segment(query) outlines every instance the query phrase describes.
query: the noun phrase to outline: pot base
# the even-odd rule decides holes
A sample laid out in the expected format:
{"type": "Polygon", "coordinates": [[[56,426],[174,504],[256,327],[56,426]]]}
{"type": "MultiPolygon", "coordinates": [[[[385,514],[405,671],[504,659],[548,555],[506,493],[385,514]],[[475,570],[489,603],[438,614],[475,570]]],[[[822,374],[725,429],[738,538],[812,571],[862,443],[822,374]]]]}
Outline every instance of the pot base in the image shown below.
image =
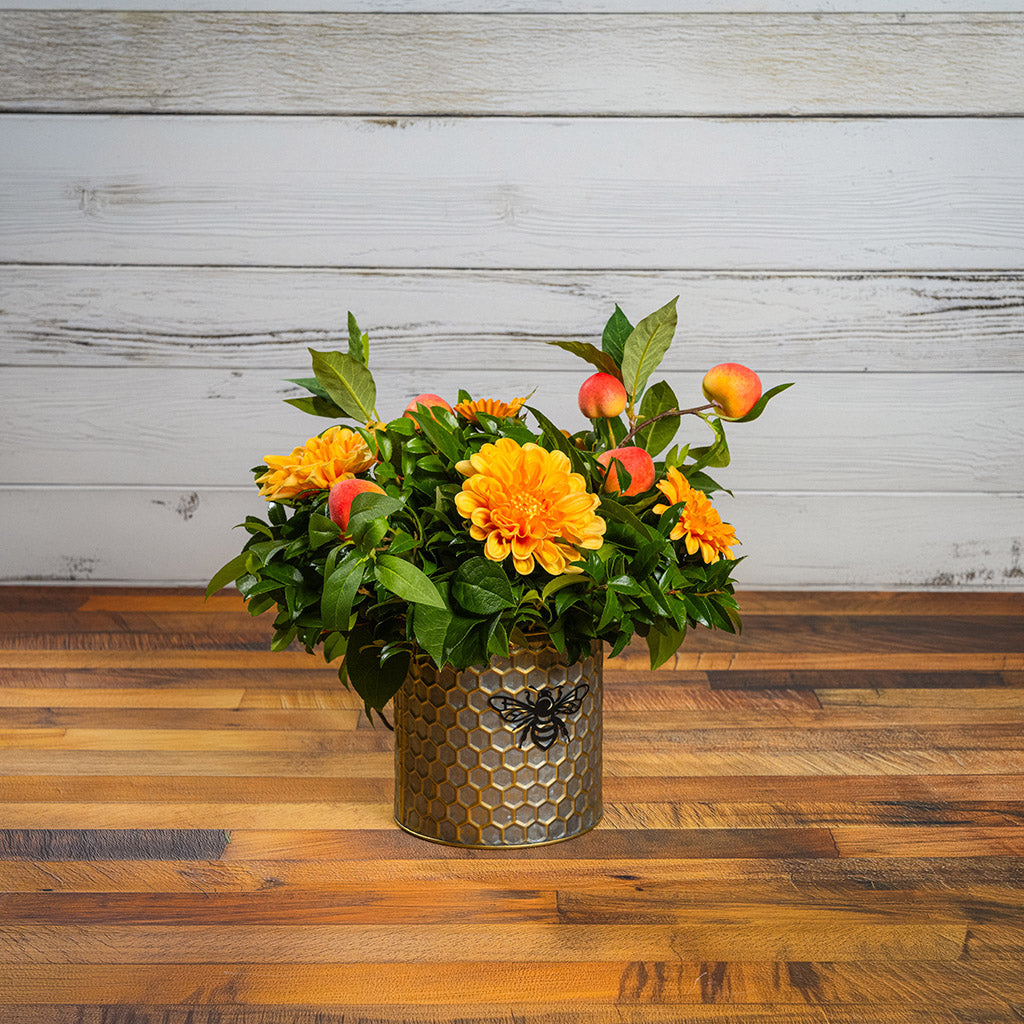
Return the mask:
{"type": "Polygon", "coordinates": [[[602,815],[592,824],[578,831],[571,834],[555,838],[522,843],[478,844],[446,840],[420,833],[409,827],[396,817],[394,819],[397,825],[405,832],[419,839],[447,847],[478,850],[521,850],[535,847],[548,846],[572,840],[593,830],[600,822],[602,815]]]}

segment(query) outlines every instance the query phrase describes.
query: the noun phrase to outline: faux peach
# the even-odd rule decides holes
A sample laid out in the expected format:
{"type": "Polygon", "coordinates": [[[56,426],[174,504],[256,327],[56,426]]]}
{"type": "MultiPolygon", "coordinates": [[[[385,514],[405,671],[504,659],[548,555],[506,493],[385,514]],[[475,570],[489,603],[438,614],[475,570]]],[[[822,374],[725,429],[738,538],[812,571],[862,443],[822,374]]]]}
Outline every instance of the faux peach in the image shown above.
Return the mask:
{"type": "Polygon", "coordinates": [[[609,418],[619,416],[625,408],[627,400],[627,394],[622,382],[610,374],[599,371],[585,380],[579,391],[578,402],[581,413],[589,419],[609,418]]]}
{"type": "Polygon", "coordinates": [[[328,512],[330,519],[340,527],[343,535],[346,531],[349,523],[351,505],[357,494],[369,492],[384,494],[384,490],[377,484],[369,480],[357,478],[351,478],[337,482],[331,489],[328,501],[328,512]]]}
{"type": "Polygon", "coordinates": [[[405,413],[413,413],[418,412],[418,406],[422,405],[428,408],[439,407],[454,415],[454,410],[448,402],[436,394],[430,393],[423,393],[412,399],[405,409],[405,413]]]}
{"type": "Polygon", "coordinates": [[[653,459],[647,451],[638,447],[632,446],[608,450],[598,456],[598,462],[607,469],[604,485],[605,491],[623,496],[632,496],[645,492],[653,486],[655,478],[655,469],[653,459]],[[621,463],[631,478],[628,488],[624,491],[620,487],[617,475],[617,467],[611,464],[613,459],[621,463]]]}
{"type": "Polygon", "coordinates": [[[707,371],[702,383],[702,389],[705,397],[717,407],[724,416],[735,419],[747,415],[760,398],[762,393],[761,381],[756,373],[744,365],[735,363],[722,363],[707,371]]]}

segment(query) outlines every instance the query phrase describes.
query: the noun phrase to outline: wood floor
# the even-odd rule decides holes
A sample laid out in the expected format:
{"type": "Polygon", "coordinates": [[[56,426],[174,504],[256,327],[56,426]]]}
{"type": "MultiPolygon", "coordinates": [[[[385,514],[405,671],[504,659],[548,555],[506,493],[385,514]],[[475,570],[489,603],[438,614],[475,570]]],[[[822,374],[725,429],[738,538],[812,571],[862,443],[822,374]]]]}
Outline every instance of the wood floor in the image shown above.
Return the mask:
{"type": "Polygon", "coordinates": [[[5,1024],[344,1024],[401,1021],[524,1024],[716,1021],[749,1024],[991,1024],[1024,1021],[1024,594],[745,594],[745,635],[693,634],[673,663],[651,674],[640,651],[606,665],[605,819],[596,831],[570,842],[521,852],[461,851],[425,843],[400,832],[391,822],[391,736],[369,725],[329,668],[301,652],[269,653],[267,623],[250,619],[231,595],[205,602],[194,592],[35,587],[0,589],[0,1023],[5,1024]]]}

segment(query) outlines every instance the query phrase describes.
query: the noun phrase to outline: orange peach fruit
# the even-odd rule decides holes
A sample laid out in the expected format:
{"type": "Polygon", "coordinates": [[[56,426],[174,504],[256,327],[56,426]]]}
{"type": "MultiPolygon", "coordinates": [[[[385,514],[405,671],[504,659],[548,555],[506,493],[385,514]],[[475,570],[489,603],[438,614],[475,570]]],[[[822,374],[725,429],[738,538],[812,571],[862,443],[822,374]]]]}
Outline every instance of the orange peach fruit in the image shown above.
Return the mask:
{"type": "Polygon", "coordinates": [[[627,395],[623,383],[609,373],[599,372],[586,379],[580,388],[578,398],[579,409],[588,419],[609,418],[619,416],[626,407],[627,395]]]}
{"type": "Polygon", "coordinates": [[[647,491],[654,485],[655,475],[655,467],[651,455],[642,448],[633,446],[609,450],[598,456],[598,462],[607,469],[604,485],[606,491],[623,496],[633,496],[647,491]],[[617,473],[617,467],[611,464],[613,459],[621,463],[631,478],[628,488],[624,491],[620,488],[617,473]]]}
{"type": "Polygon", "coordinates": [[[343,535],[347,531],[352,503],[357,494],[369,492],[384,494],[384,490],[378,485],[372,481],[353,477],[337,482],[330,490],[328,501],[328,513],[331,520],[339,526],[343,535]]]}
{"type": "Polygon", "coordinates": [[[454,411],[451,405],[445,400],[436,394],[430,393],[424,393],[415,397],[407,406],[405,410],[405,414],[418,412],[418,407],[422,405],[428,408],[438,407],[443,409],[454,415],[454,411]]]}
{"type": "Polygon", "coordinates": [[[762,389],[761,381],[756,373],[744,365],[735,363],[722,363],[709,370],[703,379],[702,388],[705,397],[716,406],[723,416],[736,419],[745,416],[753,407],[761,397],[762,389]]]}

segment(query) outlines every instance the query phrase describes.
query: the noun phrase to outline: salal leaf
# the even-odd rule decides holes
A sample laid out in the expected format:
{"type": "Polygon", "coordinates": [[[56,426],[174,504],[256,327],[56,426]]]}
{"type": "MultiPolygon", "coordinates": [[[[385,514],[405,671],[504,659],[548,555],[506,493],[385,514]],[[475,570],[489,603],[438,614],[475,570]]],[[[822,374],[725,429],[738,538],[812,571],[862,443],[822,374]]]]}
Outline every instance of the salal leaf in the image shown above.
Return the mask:
{"type": "Polygon", "coordinates": [[[764,393],[758,401],[748,413],[741,417],[736,418],[733,422],[749,422],[755,420],[761,415],[770,399],[781,392],[793,386],[794,382],[790,382],[784,384],[775,386],[764,393]]]}
{"type": "Polygon", "coordinates": [[[621,366],[623,357],[625,341],[633,330],[633,326],[617,304],[614,312],[605,327],[602,337],[602,350],[613,358],[617,365],[621,366]]]}
{"type": "Polygon", "coordinates": [[[658,366],[671,345],[677,323],[677,296],[665,306],[646,317],[634,328],[625,342],[622,363],[622,379],[627,392],[634,400],[641,394],[651,374],[658,366]]]}
{"type": "Polygon", "coordinates": [[[570,352],[595,366],[599,370],[609,374],[622,381],[622,372],[618,364],[613,356],[590,343],[575,341],[553,341],[548,343],[554,346],[570,352]]]}
{"type": "Polygon", "coordinates": [[[548,598],[565,588],[574,584],[592,582],[583,574],[564,574],[555,577],[546,584],[541,595],[542,602],[546,603],[548,598]]]}
{"type": "MultiPolygon", "coordinates": [[[[636,436],[637,445],[645,449],[653,457],[663,451],[673,440],[679,428],[680,416],[666,416],[640,431],[636,436]]],[[[664,412],[678,408],[677,398],[667,382],[661,381],[652,386],[644,395],[640,408],[638,417],[641,422],[664,412]]]]}
{"type": "Polygon", "coordinates": [[[368,365],[368,335],[361,331],[354,315],[349,310],[348,315],[349,355],[365,366],[368,365]]]}
{"type": "Polygon", "coordinates": [[[560,451],[569,458],[572,471],[586,477],[586,468],[579,451],[554,423],[542,411],[530,406],[526,406],[527,410],[536,418],[542,429],[543,438],[548,447],[560,451]]]}
{"type": "Polygon", "coordinates": [[[351,632],[344,662],[348,680],[363,701],[368,714],[371,708],[381,711],[402,685],[407,675],[411,655],[406,651],[381,662],[382,647],[374,643],[372,627],[360,623],[351,632]]]}
{"type": "Polygon", "coordinates": [[[685,636],[685,631],[677,629],[663,622],[661,622],[651,627],[646,639],[649,649],[651,670],[656,669],[676,653],[685,636]]]}
{"type": "Polygon", "coordinates": [[[438,667],[443,666],[445,638],[452,620],[452,613],[446,608],[440,608],[422,603],[414,604],[413,619],[413,630],[416,641],[430,656],[438,667]]]}
{"type": "Polygon", "coordinates": [[[360,543],[370,524],[376,520],[389,516],[396,511],[404,507],[402,502],[387,495],[370,492],[362,492],[355,495],[351,505],[347,533],[356,543],[360,543]]]}
{"type": "Polygon", "coordinates": [[[249,555],[249,551],[243,551],[228,562],[217,571],[207,587],[205,596],[208,598],[222,589],[230,583],[242,576],[245,572],[249,555]]]}
{"type": "Polygon", "coordinates": [[[367,367],[351,356],[338,352],[319,352],[313,349],[309,349],[316,378],[331,399],[351,418],[365,422],[374,419],[373,411],[376,401],[376,388],[373,377],[367,367]]]}
{"type": "Polygon", "coordinates": [[[705,420],[715,433],[716,437],[713,443],[707,446],[690,449],[689,454],[695,460],[692,465],[686,467],[688,473],[708,466],[719,468],[728,466],[731,458],[723,427],[720,418],[700,417],[705,420]]]}
{"type": "Polygon", "coordinates": [[[397,596],[411,603],[419,603],[441,608],[445,607],[444,601],[431,580],[423,571],[409,562],[395,556],[384,554],[379,557],[375,566],[375,574],[378,582],[397,596]]]}
{"type": "Polygon", "coordinates": [[[465,610],[475,615],[490,615],[515,606],[515,599],[511,585],[503,569],[497,563],[477,555],[462,563],[456,573],[451,587],[453,599],[465,610]]]}
{"type": "Polygon", "coordinates": [[[461,433],[457,428],[444,421],[445,414],[443,410],[436,410],[440,414],[435,416],[434,411],[427,407],[420,406],[414,411],[409,413],[429,442],[452,462],[461,461],[464,453],[464,447],[461,441],[461,433]]]}
{"type": "Polygon", "coordinates": [[[321,616],[325,629],[344,631],[348,629],[350,615],[355,598],[364,576],[364,563],[356,553],[351,554],[341,561],[325,580],[320,604],[321,616]]]}
{"type": "Polygon", "coordinates": [[[340,528],[329,518],[318,513],[312,513],[309,520],[308,530],[309,548],[315,550],[330,541],[337,538],[340,534],[340,528]]]}

